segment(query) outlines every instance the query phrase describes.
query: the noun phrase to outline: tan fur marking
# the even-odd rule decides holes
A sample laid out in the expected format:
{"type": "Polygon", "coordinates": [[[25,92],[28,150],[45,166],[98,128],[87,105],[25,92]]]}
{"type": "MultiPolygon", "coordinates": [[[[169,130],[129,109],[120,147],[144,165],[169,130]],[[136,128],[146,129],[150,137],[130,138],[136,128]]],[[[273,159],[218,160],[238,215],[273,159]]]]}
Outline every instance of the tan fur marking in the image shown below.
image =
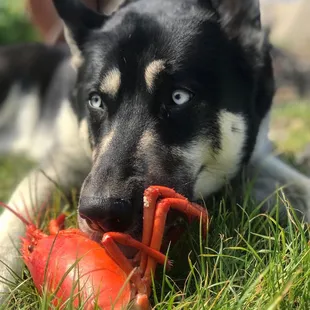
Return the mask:
{"type": "Polygon", "coordinates": [[[152,131],[147,131],[145,132],[144,132],[140,140],[139,144],[139,148],[142,150],[148,149],[150,146],[154,145],[155,141],[154,134],[153,135],[152,131]]]}
{"type": "Polygon", "coordinates": [[[115,131],[113,128],[106,137],[101,141],[100,146],[100,155],[103,155],[105,152],[108,146],[112,140],[115,133],[115,131]]]}
{"type": "Polygon", "coordinates": [[[100,160],[98,161],[96,160],[102,158],[113,138],[115,133],[115,129],[112,129],[101,141],[99,145],[93,149],[92,155],[92,159],[94,163],[94,166],[100,164],[100,160]]]}
{"type": "Polygon", "coordinates": [[[82,65],[84,61],[85,60],[81,57],[77,56],[72,56],[71,60],[71,64],[72,66],[75,70],[82,66],[82,65]]]}
{"type": "Polygon", "coordinates": [[[67,27],[64,27],[64,34],[72,55],[71,62],[72,67],[77,70],[83,63],[84,61],[84,59],[79,48],[77,46],[74,40],[70,31],[67,27]]]}
{"type": "Polygon", "coordinates": [[[83,145],[84,150],[88,157],[91,153],[92,154],[91,146],[89,140],[90,142],[90,138],[88,124],[86,118],[85,118],[80,122],[79,133],[82,143],[82,147],[83,145]]]}
{"type": "Polygon", "coordinates": [[[111,15],[111,14],[119,9],[120,5],[121,5],[126,1],[124,0],[111,0],[107,1],[102,1],[101,13],[103,13],[107,15],[111,15]]]}
{"type": "Polygon", "coordinates": [[[105,75],[101,84],[100,89],[102,92],[114,97],[116,96],[119,90],[121,83],[121,74],[119,70],[115,68],[114,68],[105,75]]]}
{"type": "Polygon", "coordinates": [[[164,60],[156,60],[152,62],[146,67],[145,74],[145,79],[147,87],[150,93],[152,91],[154,86],[154,82],[158,74],[165,69],[165,64],[164,60]]]}

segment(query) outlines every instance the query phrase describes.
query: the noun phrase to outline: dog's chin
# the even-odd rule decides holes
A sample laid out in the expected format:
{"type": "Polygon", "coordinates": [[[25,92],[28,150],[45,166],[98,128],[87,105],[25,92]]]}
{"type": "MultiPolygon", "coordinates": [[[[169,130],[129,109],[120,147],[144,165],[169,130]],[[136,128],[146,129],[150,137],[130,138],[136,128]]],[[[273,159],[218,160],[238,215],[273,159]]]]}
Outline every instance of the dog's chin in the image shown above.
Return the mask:
{"type": "MultiPolygon", "coordinates": [[[[103,235],[103,232],[97,231],[94,230],[89,227],[85,220],[78,216],[78,225],[80,230],[86,234],[87,234],[90,239],[96,242],[100,243],[102,239],[103,235]]],[[[124,255],[128,258],[133,258],[137,252],[137,250],[131,247],[122,245],[118,243],[117,244],[118,246],[124,255]]]]}

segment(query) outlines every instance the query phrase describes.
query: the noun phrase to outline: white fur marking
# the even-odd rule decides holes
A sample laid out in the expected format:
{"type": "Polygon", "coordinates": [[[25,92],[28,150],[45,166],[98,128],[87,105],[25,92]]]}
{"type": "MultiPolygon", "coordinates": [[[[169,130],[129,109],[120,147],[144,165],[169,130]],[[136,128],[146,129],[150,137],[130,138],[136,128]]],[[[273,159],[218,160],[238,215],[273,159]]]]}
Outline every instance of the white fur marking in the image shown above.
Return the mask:
{"type": "Polygon", "coordinates": [[[186,150],[179,150],[190,166],[194,166],[193,171],[194,176],[196,176],[201,168],[201,167],[205,167],[199,175],[194,188],[194,192],[195,198],[205,197],[221,188],[225,183],[233,177],[238,170],[246,137],[246,125],[244,117],[241,115],[234,114],[226,111],[221,111],[219,117],[219,121],[221,136],[221,150],[217,153],[212,152],[210,141],[205,139],[198,140],[190,144],[186,150]]]}
{"type": "Polygon", "coordinates": [[[239,168],[239,164],[243,153],[243,149],[246,137],[246,132],[247,126],[244,117],[241,115],[230,113],[232,112],[222,111],[219,118],[220,125],[221,139],[221,149],[220,153],[216,156],[220,167],[225,170],[230,174],[235,174],[239,168]],[[236,131],[232,131],[233,126],[236,131]]]}

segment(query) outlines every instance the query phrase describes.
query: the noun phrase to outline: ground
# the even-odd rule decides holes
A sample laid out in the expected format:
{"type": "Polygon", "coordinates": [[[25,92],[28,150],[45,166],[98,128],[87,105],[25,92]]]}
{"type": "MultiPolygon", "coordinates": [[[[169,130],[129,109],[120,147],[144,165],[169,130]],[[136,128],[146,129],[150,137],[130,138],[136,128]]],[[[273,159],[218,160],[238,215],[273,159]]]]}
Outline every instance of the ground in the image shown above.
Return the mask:
{"type": "MultiPolygon", "coordinates": [[[[232,203],[232,207],[228,208],[224,201],[214,209],[218,211],[212,215],[210,232],[206,241],[199,238],[197,225],[193,225],[174,248],[169,255],[175,261],[173,269],[165,275],[159,266],[155,282],[152,300],[155,309],[251,309],[310,309],[310,233],[309,226],[299,221],[287,203],[290,217],[287,223],[278,224],[276,212],[274,217],[261,214],[249,199],[245,199],[244,205],[240,206],[232,203]],[[180,255],[181,248],[185,255],[180,255]]],[[[276,140],[276,149],[280,152],[287,152],[289,160],[296,164],[296,159],[310,141],[310,102],[297,102],[278,106],[273,113],[271,136],[276,140]]],[[[10,305],[3,309],[48,309],[48,297],[39,298],[25,269],[23,278],[17,278],[12,287],[13,291],[10,305]]],[[[6,157],[0,160],[0,200],[6,200],[16,183],[28,171],[29,163],[21,158],[6,157]]],[[[278,199],[286,199],[279,191],[278,199]]],[[[308,167],[299,167],[306,172],[308,167]]],[[[74,211],[70,214],[74,217],[74,211]]],[[[73,309],[68,305],[67,309],[73,309]]]]}

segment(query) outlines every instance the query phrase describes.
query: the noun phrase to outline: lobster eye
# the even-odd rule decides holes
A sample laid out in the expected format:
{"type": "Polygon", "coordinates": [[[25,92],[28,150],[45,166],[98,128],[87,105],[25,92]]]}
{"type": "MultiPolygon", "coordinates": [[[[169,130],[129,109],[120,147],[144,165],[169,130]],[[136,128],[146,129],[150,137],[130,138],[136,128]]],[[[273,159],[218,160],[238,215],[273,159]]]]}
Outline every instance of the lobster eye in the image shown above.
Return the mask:
{"type": "Polygon", "coordinates": [[[31,254],[34,250],[34,247],[31,243],[31,245],[28,245],[28,250],[31,254]]]}

